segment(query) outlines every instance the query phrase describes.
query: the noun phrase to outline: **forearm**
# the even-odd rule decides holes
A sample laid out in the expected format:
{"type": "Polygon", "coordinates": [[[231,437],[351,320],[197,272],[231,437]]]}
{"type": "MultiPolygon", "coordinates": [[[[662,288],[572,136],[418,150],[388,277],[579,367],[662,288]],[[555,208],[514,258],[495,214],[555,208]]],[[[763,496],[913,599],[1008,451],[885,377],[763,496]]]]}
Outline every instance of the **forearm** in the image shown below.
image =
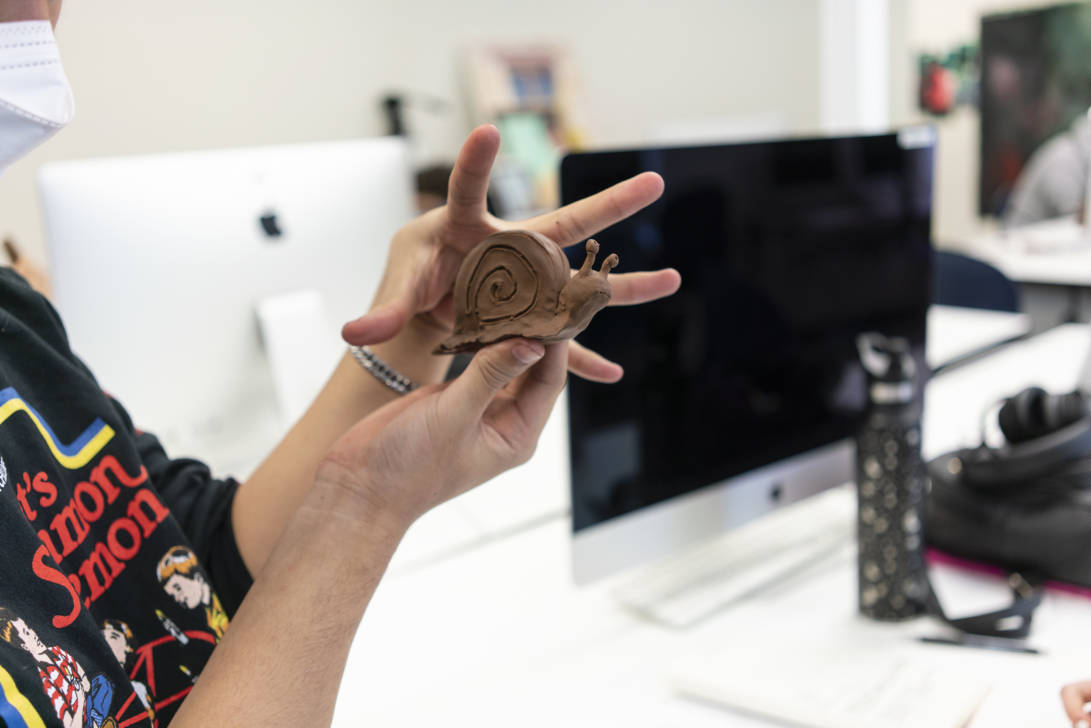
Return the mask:
{"type": "Polygon", "coordinates": [[[13,22],[31,20],[51,20],[48,3],[44,0],[7,0],[0,4],[0,22],[13,22]]]}
{"type": "Polygon", "coordinates": [[[292,518],[190,694],[171,725],[178,727],[220,725],[300,726],[329,724],[349,648],[365,609],[407,525],[376,512],[369,512],[359,496],[338,487],[315,487],[292,518]]]}
{"type": "MultiPolygon", "coordinates": [[[[236,540],[245,563],[252,574],[258,574],[285,527],[311,487],[318,466],[327,450],[341,435],[362,418],[400,396],[381,383],[346,353],[312,405],[281,442],[237,492],[232,510],[232,519],[236,540]]],[[[391,341],[371,347],[377,355],[418,384],[440,381],[449,365],[449,357],[432,356],[431,350],[442,337],[441,332],[427,324],[414,321],[391,341]]]]}
{"type": "Polygon", "coordinates": [[[176,720],[178,725],[324,725],[329,721],[350,643],[365,609],[395,549],[410,524],[424,512],[528,459],[565,378],[566,348],[518,338],[488,347],[476,356],[465,373],[446,387],[426,387],[398,400],[357,423],[339,438],[322,462],[314,484],[288,524],[176,720]]]}

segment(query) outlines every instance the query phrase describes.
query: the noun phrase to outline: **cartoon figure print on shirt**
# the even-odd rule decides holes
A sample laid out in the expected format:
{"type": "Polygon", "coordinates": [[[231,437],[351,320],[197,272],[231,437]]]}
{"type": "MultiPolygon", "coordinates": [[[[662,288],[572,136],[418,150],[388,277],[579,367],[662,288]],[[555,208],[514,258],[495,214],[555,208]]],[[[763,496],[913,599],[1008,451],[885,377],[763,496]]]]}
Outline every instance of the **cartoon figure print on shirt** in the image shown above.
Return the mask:
{"type": "MultiPolygon", "coordinates": [[[[15,695],[30,712],[38,701],[32,665],[36,663],[46,699],[38,710],[45,719],[47,703],[65,728],[125,728],[168,720],[191,689],[228,624],[228,617],[192,549],[176,545],[185,539],[153,483],[136,443],[126,430],[123,437],[101,417],[90,416],[78,423],[75,411],[68,410],[68,433],[80,433],[70,441],[12,387],[0,389],[0,430],[8,443],[3,454],[6,487],[0,490],[0,519],[13,516],[27,525],[38,538],[11,542],[21,550],[6,554],[12,584],[22,585],[9,595],[0,587],[0,645],[28,654],[21,674],[0,662],[0,725],[6,725],[5,699],[15,695]],[[86,635],[88,626],[103,640],[92,650],[86,642],[67,642],[67,635],[86,635]]],[[[13,521],[10,534],[26,527],[13,521]]]]}
{"type": "MultiPolygon", "coordinates": [[[[133,650],[133,634],[128,624],[123,621],[106,619],[102,625],[102,634],[107,644],[123,670],[128,674],[133,650]]],[[[136,679],[131,679],[133,690],[150,720],[155,721],[154,697],[150,692],[146,684],[136,679]]],[[[117,711],[119,715],[124,715],[129,707],[128,702],[117,711]]]]}
{"type": "Polygon", "coordinates": [[[117,722],[109,714],[115,688],[102,673],[89,680],[84,670],[67,651],[56,645],[47,647],[38,636],[35,630],[16,614],[5,607],[0,607],[0,638],[26,651],[36,661],[43,689],[58,718],[66,728],[117,728],[117,722]]]}
{"type": "Polygon", "coordinates": [[[157,579],[165,591],[182,607],[192,610],[200,607],[204,608],[206,622],[218,641],[222,638],[228,625],[228,617],[206,577],[200,569],[196,555],[186,546],[173,546],[160,560],[157,567],[157,579]]]}

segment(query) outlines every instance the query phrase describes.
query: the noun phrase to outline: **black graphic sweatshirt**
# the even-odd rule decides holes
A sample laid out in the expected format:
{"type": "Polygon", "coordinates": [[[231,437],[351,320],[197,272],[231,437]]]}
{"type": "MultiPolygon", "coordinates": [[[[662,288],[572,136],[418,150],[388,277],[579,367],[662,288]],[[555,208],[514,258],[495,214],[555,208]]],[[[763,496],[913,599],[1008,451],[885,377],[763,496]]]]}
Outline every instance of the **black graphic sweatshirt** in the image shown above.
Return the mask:
{"type": "Polygon", "coordinates": [[[190,690],[252,581],[235,545],[229,514],[237,483],[212,478],[206,466],[194,460],[170,460],[154,436],[135,429],[124,409],[102,391],[90,372],[71,351],[61,321],[49,303],[9,269],[0,269],[0,725],[9,728],[166,725],[190,690]]]}

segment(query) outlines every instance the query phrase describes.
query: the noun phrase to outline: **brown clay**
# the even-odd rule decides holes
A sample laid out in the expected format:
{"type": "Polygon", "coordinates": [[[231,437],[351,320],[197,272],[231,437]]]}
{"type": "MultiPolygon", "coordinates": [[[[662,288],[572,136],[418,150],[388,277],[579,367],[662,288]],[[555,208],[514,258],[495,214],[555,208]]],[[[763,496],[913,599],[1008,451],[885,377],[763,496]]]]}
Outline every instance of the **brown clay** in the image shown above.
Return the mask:
{"type": "Polygon", "coordinates": [[[573,338],[588,325],[592,317],[609,302],[611,293],[607,273],[618,264],[617,254],[608,256],[597,273],[592,267],[599,249],[597,241],[587,240],[587,256],[579,271],[573,274],[560,247],[547,237],[531,231],[505,231],[491,235],[471,250],[460,266],[453,288],[453,301],[456,319],[454,333],[433,352],[439,354],[474,351],[501,340],[518,336],[537,339],[550,343],[573,338]]]}

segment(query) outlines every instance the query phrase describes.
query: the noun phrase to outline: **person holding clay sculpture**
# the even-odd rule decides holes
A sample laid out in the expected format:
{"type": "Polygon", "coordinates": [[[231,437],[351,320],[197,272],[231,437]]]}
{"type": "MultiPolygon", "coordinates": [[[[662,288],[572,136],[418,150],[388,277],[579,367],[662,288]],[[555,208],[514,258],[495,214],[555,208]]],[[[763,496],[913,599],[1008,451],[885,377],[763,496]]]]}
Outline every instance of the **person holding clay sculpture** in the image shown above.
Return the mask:
{"type": "MultiPolygon", "coordinates": [[[[11,618],[0,640],[0,724],[55,726],[328,725],[352,637],[399,541],[416,519],[430,509],[528,459],[569,372],[599,382],[617,381],[620,367],[568,340],[603,305],[637,304],[671,294],[681,283],[674,270],[615,274],[587,263],[569,283],[569,269],[549,274],[551,293],[531,296],[540,332],[514,326],[482,345],[463,374],[444,384],[449,357],[431,353],[454,334],[454,311],[467,311],[480,330],[522,314],[497,307],[526,295],[509,286],[516,268],[477,289],[483,298],[455,305],[451,291],[469,252],[492,235],[511,233],[556,263],[560,246],[585,244],[590,235],[653,202],[663,190],[661,177],[645,173],[564,208],[514,225],[487,214],[485,196],[500,141],[497,129],[484,125],[468,135],[451,174],[447,203],[420,216],[395,233],[380,289],[369,312],[344,326],[343,337],[351,346],[310,408],[246,482],[214,478],[200,461],[170,459],[154,436],[137,428],[123,407],[102,389],[70,346],[57,311],[15,271],[0,267],[0,553],[0,610],[11,618]],[[101,625],[124,625],[124,661],[106,636],[119,636],[101,625]]],[[[0,168],[8,166],[64,126],[75,108],[53,35],[61,0],[0,0],[0,168]]],[[[123,354],[136,357],[148,342],[126,344],[123,354]]]]}

